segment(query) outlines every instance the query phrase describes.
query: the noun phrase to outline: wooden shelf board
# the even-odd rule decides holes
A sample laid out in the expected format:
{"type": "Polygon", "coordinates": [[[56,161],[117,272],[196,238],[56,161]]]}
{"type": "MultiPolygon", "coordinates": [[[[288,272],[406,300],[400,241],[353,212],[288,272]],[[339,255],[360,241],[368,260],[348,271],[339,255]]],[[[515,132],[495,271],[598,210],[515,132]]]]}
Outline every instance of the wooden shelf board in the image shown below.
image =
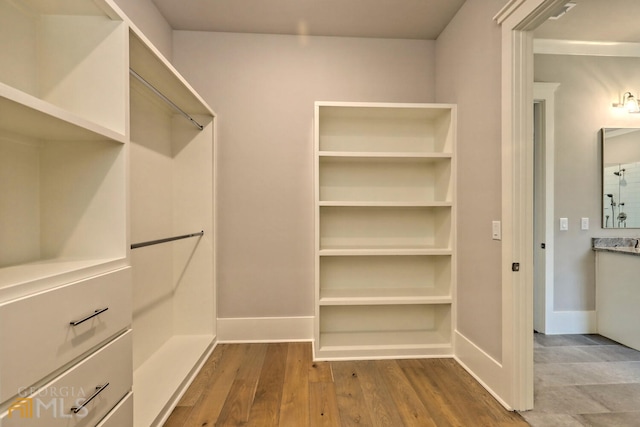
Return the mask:
{"type": "Polygon", "coordinates": [[[84,259],[70,258],[59,258],[39,260],[27,263],[6,267],[0,269],[0,302],[39,291],[58,285],[76,280],[116,268],[124,265],[127,260],[123,257],[95,258],[84,259]]]}
{"type": "Polygon", "coordinates": [[[318,206],[322,207],[326,206],[333,207],[451,207],[453,202],[447,201],[352,201],[333,201],[319,201],[318,206]]]}
{"type": "Polygon", "coordinates": [[[340,161],[338,160],[352,161],[357,159],[370,160],[374,159],[379,160],[387,159],[391,161],[399,161],[403,160],[412,161],[439,160],[446,159],[450,159],[453,157],[452,153],[428,152],[408,152],[358,151],[319,151],[318,155],[321,161],[325,160],[340,161]]]}
{"type": "Polygon", "coordinates": [[[372,256],[395,255],[399,256],[420,255],[452,255],[452,250],[444,248],[339,248],[325,248],[319,250],[319,256],[372,256]]]}
{"type": "Polygon", "coordinates": [[[448,295],[433,295],[433,288],[363,288],[353,289],[337,288],[335,289],[321,289],[319,301],[320,305],[386,305],[409,304],[452,304],[452,298],[448,295]]]}
{"type": "Polygon", "coordinates": [[[155,47],[149,45],[147,40],[136,28],[132,28],[130,34],[130,67],[165,96],[187,113],[209,116],[215,116],[214,112],[181,75],[177,71],[160,53],[155,47]]]}
{"type": "Polygon", "coordinates": [[[0,83],[0,130],[39,139],[52,140],[102,140],[112,140],[122,143],[126,143],[126,136],[87,120],[61,108],[5,84],[0,83]]]}
{"type": "Polygon", "coordinates": [[[185,335],[181,336],[175,336],[170,339],[141,366],[134,371],[133,389],[134,393],[134,427],[147,427],[153,425],[157,417],[168,409],[166,405],[171,405],[173,400],[182,389],[201,360],[208,352],[215,338],[213,335],[185,335]]]}

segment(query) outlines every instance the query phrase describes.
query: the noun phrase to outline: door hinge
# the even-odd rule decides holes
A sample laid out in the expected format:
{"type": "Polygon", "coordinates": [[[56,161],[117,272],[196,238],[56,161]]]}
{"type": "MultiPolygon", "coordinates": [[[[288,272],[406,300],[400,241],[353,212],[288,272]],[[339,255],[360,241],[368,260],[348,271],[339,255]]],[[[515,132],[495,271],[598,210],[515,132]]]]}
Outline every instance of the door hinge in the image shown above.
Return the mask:
{"type": "Polygon", "coordinates": [[[512,263],[512,270],[513,272],[517,272],[520,271],[520,263],[514,262],[516,263],[512,263]]]}

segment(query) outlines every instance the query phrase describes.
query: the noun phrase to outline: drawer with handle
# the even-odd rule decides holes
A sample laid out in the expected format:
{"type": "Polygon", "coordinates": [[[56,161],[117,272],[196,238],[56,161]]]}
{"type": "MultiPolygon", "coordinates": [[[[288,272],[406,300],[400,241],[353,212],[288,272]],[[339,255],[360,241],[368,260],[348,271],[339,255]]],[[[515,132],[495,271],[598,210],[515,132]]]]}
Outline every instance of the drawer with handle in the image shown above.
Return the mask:
{"type": "Polygon", "coordinates": [[[99,422],[131,391],[132,383],[132,331],[128,331],[75,365],[50,382],[35,390],[24,390],[16,397],[11,400],[9,408],[0,418],[0,427],[77,427],[94,426],[99,422]]]}
{"type": "Polygon", "coordinates": [[[133,427],[133,393],[129,392],[122,400],[96,427],[133,427]]]}
{"type": "Polygon", "coordinates": [[[128,267],[0,304],[0,402],[5,401],[19,393],[21,388],[29,387],[128,327],[131,323],[131,276],[130,267],[128,267]]]}

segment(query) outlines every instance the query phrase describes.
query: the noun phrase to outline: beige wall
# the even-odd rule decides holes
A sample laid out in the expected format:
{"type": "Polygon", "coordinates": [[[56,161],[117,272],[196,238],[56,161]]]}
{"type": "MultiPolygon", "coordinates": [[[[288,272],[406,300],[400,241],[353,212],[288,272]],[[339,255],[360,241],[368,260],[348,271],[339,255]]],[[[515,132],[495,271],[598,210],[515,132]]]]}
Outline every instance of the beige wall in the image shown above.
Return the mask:
{"type": "Polygon", "coordinates": [[[172,60],[172,29],[151,0],[113,0],[154,45],[167,59],[172,60]]]}
{"type": "Polygon", "coordinates": [[[601,221],[600,145],[598,133],[601,127],[640,127],[640,115],[631,115],[611,107],[612,103],[618,101],[622,93],[629,90],[637,94],[640,78],[640,58],[545,55],[535,55],[535,81],[560,83],[555,99],[555,219],[555,253],[554,308],[559,311],[572,310],[595,310],[595,264],[594,255],[590,248],[590,237],[611,236],[639,236],[639,230],[604,230],[600,227],[601,221]],[[559,217],[568,217],[570,230],[561,232],[557,228],[559,217]],[[580,231],[580,217],[590,217],[590,231],[580,231]]]}
{"type": "Polygon", "coordinates": [[[491,19],[504,4],[506,0],[468,0],[438,39],[436,45],[436,101],[458,103],[458,229],[457,329],[470,340],[497,360],[501,360],[502,349],[501,334],[501,243],[491,239],[491,222],[501,218],[501,71],[501,54],[500,27],[491,19]]]}
{"type": "Polygon", "coordinates": [[[434,102],[435,98],[434,79],[435,42],[431,41],[288,36],[175,31],[173,40],[175,65],[217,113],[219,118],[218,197],[217,201],[218,241],[218,316],[222,318],[313,316],[313,195],[312,150],[313,103],[317,100],[340,101],[434,102]]]}

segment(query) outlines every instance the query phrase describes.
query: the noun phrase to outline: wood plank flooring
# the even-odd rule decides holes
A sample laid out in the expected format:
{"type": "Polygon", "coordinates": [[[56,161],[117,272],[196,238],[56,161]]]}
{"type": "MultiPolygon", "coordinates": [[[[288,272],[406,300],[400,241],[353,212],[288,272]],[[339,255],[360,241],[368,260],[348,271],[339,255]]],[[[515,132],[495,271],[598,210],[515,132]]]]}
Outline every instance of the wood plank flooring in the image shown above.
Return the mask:
{"type": "Polygon", "coordinates": [[[465,371],[453,359],[420,359],[400,360],[313,362],[311,343],[276,343],[272,344],[224,344],[218,345],[167,421],[165,427],[245,426],[258,427],[303,427],[307,426],[348,427],[356,426],[387,427],[446,427],[450,426],[473,427],[529,426],[517,413],[508,412],[465,371]]]}

